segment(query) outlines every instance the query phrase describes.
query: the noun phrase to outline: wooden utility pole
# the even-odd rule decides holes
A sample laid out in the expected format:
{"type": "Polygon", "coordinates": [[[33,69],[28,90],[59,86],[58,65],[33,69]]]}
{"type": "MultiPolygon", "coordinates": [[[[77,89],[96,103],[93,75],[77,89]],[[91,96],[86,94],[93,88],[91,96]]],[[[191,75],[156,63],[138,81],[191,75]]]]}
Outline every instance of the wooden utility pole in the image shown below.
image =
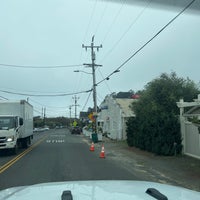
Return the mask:
{"type": "Polygon", "coordinates": [[[94,43],[94,37],[93,35],[91,45],[89,46],[82,45],[82,47],[86,49],[86,52],[88,48],[91,49],[91,57],[92,63],[90,64],[83,64],[85,65],[92,68],[93,82],[93,93],[94,109],[94,113],[93,113],[95,116],[95,133],[97,133],[97,118],[96,120],[97,116],[97,101],[96,84],[96,77],[95,73],[96,67],[101,66],[103,65],[99,65],[95,64],[95,60],[96,58],[94,49],[97,49],[98,52],[99,48],[102,48],[102,45],[98,46],[95,46],[94,43]]]}
{"type": "Polygon", "coordinates": [[[44,116],[43,121],[45,127],[46,124],[46,107],[44,107],[44,116]]]}
{"type": "Polygon", "coordinates": [[[71,118],[71,112],[72,106],[69,106],[70,114],[70,120],[71,118]]]}
{"type": "Polygon", "coordinates": [[[73,106],[75,106],[75,119],[77,119],[77,106],[80,106],[78,105],[77,104],[78,99],[80,98],[75,95],[73,98],[75,102],[73,106]]]}

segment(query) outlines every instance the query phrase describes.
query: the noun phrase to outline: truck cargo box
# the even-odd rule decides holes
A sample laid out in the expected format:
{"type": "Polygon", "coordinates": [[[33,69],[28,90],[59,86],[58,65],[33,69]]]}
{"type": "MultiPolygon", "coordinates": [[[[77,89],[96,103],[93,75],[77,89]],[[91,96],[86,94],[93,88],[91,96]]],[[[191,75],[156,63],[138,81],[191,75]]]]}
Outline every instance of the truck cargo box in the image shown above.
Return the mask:
{"type": "Polygon", "coordinates": [[[4,115],[14,116],[18,116],[22,118],[23,118],[23,124],[21,128],[20,126],[20,131],[19,138],[23,138],[28,136],[33,135],[33,106],[28,103],[28,102],[24,100],[19,100],[21,101],[0,101],[0,116],[6,116],[4,115]]]}

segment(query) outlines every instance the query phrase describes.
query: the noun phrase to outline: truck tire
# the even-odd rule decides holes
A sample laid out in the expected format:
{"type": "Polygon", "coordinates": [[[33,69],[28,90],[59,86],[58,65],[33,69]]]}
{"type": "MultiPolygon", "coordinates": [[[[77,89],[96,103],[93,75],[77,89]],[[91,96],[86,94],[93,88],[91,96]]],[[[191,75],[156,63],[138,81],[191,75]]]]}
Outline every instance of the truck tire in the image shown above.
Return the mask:
{"type": "Polygon", "coordinates": [[[31,139],[30,136],[28,137],[23,139],[22,142],[22,148],[28,148],[29,147],[31,143],[31,139]]]}
{"type": "Polygon", "coordinates": [[[18,151],[18,144],[17,142],[14,148],[13,148],[11,152],[12,152],[13,155],[17,155],[18,151]]]}

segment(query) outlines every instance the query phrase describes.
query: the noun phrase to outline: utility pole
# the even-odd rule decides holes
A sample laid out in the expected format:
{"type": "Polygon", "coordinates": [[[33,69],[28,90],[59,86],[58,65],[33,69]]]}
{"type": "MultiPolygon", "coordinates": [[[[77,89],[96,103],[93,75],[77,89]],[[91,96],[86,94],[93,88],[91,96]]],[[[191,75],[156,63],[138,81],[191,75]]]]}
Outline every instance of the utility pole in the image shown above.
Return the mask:
{"type": "Polygon", "coordinates": [[[43,108],[42,106],[42,112],[41,117],[43,120],[43,108]]]}
{"type": "Polygon", "coordinates": [[[74,107],[75,105],[75,119],[77,119],[77,108],[78,104],[77,106],[77,100],[80,98],[75,95],[73,98],[75,102],[74,107]]]}
{"type": "Polygon", "coordinates": [[[95,123],[95,133],[97,133],[97,100],[96,85],[97,87],[96,82],[96,77],[95,72],[96,68],[95,67],[101,66],[103,65],[99,65],[95,64],[95,61],[96,57],[94,49],[97,49],[98,52],[99,48],[102,48],[102,45],[98,46],[95,46],[94,43],[94,37],[93,35],[91,45],[89,46],[82,45],[82,47],[86,49],[86,52],[88,48],[91,49],[91,56],[92,64],[85,64],[83,65],[87,65],[87,66],[92,68],[93,82],[93,95],[94,107],[95,123]]]}
{"type": "Polygon", "coordinates": [[[46,107],[44,107],[44,117],[43,122],[45,127],[46,121],[46,107]]]}
{"type": "Polygon", "coordinates": [[[70,114],[70,120],[71,118],[71,112],[72,106],[69,106],[70,114]]]}
{"type": "Polygon", "coordinates": [[[69,106],[70,115],[69,118],[69,125],[71,128],[71,112],[72,106],[69,106]]]}

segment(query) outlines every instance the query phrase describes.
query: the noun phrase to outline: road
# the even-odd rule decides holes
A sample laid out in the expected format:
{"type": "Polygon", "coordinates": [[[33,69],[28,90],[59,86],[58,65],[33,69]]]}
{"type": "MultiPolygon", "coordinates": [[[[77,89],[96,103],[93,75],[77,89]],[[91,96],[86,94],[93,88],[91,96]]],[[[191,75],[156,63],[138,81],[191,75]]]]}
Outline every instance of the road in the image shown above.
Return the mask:
{"type": "Polygon", "coordinates": [[[4,154],[0,153],[0,190],[11,187],[17,186],[28,185],[47,182],[62,181],[89,180],[133,180],[138,179],[134,174],[122,167],[119,163],[107,158],[99,158],[100,151],[95,151],[93,152],[89,151],[90,143],[86,137],[81,135],[71,135],[68,129],[56,129],[34,134],[33,144],[27,149],[20,150],[18,154],[14,156],[8,153],[4,154]]]}

